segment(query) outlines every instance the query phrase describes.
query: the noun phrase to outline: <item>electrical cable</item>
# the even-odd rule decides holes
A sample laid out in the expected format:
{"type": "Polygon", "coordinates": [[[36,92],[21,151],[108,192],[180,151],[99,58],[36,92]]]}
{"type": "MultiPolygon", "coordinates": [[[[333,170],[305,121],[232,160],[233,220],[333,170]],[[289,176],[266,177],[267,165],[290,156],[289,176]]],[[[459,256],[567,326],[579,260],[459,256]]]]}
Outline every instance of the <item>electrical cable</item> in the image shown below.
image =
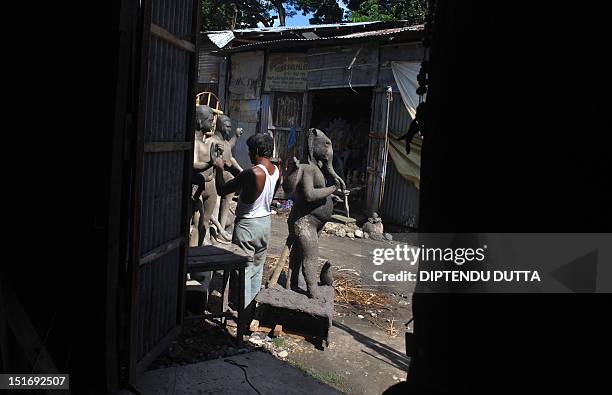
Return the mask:
{"type": "Polygon", "coordinates": [[[253,390],[257,392],[257,394],[262,395],[260,391],[250,382],[246,369],[249,366],[240,364],[233,360],[227,359],[223,360],[225,362],[238,367],[244,372],[245,378],[247,382],[253,389],[253,390]]]}

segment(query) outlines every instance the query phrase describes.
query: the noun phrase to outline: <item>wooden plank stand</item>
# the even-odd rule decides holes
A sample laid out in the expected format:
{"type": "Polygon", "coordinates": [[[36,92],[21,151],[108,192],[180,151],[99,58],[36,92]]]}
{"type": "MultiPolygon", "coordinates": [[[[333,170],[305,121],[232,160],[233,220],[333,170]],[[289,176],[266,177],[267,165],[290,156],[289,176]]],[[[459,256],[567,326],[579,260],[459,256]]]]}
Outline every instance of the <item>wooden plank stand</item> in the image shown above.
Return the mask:
{"type": "Polygon", "coordinates": [[[314,344],[322,350],[324,341],[327,347],[329,343],[329,330],[332,324],[334,312],[334,288],[330,286],[320,286],[322,299],[310,299],[306,295],[278,286],[274,286],[260,291],[256,298],[258,304],[256,314],[260,325],[273,328],[277,325],[282,325],[282,330],[301,334],[312,339],[314,344]]]}
{"type": "Polygon", "coordinates": [[[223,324],[227,326],[227,318],[234,318],[232,313],[228,310],[229,304],[229,286],[230,272],[234,270],[238,270],[238,295],[237,318],[237,334],[236,338],[238,347],[242,347],[243,343],[243,332],[244,326],[243,322],[244,302],[244,288],[245,268],[252,258],[238,247],[232,244],[220,246],[212,246],[190,247],[187,271],[190,273],[214,271],[223,271],[222,304],[222,311],[218,313],[209,313],[188,317],[188,319],[213,318],[223,318],[223,324]]]}

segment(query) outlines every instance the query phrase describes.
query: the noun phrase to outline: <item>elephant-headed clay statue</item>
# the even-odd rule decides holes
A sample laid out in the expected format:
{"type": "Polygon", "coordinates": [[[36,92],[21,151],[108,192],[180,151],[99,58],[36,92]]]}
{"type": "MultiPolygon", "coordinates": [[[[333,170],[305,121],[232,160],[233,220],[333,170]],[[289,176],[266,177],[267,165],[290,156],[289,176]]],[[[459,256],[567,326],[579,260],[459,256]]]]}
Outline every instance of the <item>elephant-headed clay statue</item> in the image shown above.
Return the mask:
{"type": "Polygon", "coordinates": [[[290,285],[292,290],[299,291],[298,282],[300,270],[303,274],[307,288],[307,293],[310,298],[319,298],[318,247],[318,237],[325,223],[331,219],[334,201],[343,201],[340,197],[334,193],[344,196],[348,193],[344,182],[341,177],[337,175],[332,166],[333,154],[332,144],[330,140],[320,129],[308,129],[307,136],[308,159],[306,163],[299,163],[297,159],[293,157],[293,163],[284,178],[283,187],[284,191],[292,195],[295,201],[288,219],[289,237],[291,241],[290,266],[291,272],[290,285]]]}

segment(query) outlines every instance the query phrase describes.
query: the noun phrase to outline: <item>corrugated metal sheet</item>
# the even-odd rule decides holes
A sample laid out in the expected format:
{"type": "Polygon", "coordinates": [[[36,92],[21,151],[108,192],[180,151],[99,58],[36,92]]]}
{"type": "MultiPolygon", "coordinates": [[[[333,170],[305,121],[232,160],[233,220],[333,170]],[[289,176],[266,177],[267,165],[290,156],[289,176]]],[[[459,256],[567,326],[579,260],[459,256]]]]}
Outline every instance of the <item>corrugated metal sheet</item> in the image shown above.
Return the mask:
{"type": "Polygon", "coordinates": [[[168,141],[184,141],[186,120],[186,112],[178,110],[187,108],[187,98],[189,63],[189,54],[165,41],[155,38],[151,38],[149,58],[149,76],[147,102],[147,116],[145,120],[145,142],[168,141]]]}
{"type": "Polygon", "coordinates": [[[390,160],[387,167],[384,196],[382,206],[379,213],[383,219],[385,224],[391,224],[405,228],[418,228],[419,199],[419,190],[415,187],[413,183],[406,181],[396,169],[390,160]]]}
{"type": "Polygon", "coordinates": [[[180,219],[181,215],[182,201],[183,164],[185,151],[180,152],[166,152],[146,153],[144,160],[144,166],[141,214],[141,250],[143,255],[166,242],[181,236],[182,232],[180,219]]]}
{"type": "Polygon", "coordinates": [[[193,0],[152,0],[151,18],[152,23],[161,26],[166,30],[178,37],[190,41],[194,41],[195,37],[190,37],[191,35],[193,12],[193,0]]]}
{"type": "Polygon", "coordinates": [[[411,43],[391,45],[384,45],[380,47],[380,64],[378,78],[378,86],[381,87],[392,86],[394,91],[398,91],[391,68],[391,61],[416,61],[421,62],[423,59],[423,53],[424,49],[421,42],[414,42],[416,43],[411,43]]]}
{"type": "Polygon", "coordinates": [[[217,56],[210,55],[208,50],[204,49],[199,51],[198,74],[198,83],[218,83],[219,79],[219,67],[223,59],[217,56]]]}
{"type": "MultiPolygon", "coordinates": [[[[186,142],[193,137],[188,116],[190,107],[194,105],[189,86],[190,70],[194,66],[192,54],[152,35],[151,34],[148,55],[148,76],[143,137],[145,145],[152,142],[186,142]]],[[[184,190],[186,157],[191,153],[187,150],[160,152],[149,152],[145,151],[143,157],[140,222],[140,241],[139,246],[141,258],[154,249],[185,236],[184,209],[186,191],[184,190]]],[[[138,306],[136,320],[136,357],[139,362],[180,322],[179,309],[179,275],[182,271],[182,249],[178,248],[154,260],[139,265],[137,289],[138,306]]],[[[151,11],[152,22],[179,38],[192,41],[194,0],[153,0],[151,11]]]]}
{"type": "MultiPolygon", "coordinates": [[[[379,91],[374,94],[371,126],[374,137],[370,138],[368,154],[366,205],[372,211],[378,210],[384,221],[406,227],[415,227],[418,223],[418,191],[413,184],[404,179],[396,170],[389,156],[388,160],[382,205],[378,208],[378,201],[380,197],[382,170],[383,138],[386,121],[387,102],[385,91],[379,91]]],[[[407,131],[412,119],[403,104],[399,92],[393,92],[393,99],[390,105],[389,118],[389,131],[395,134],[403,134],[407,131]]]]}
{"type": "Polygon", "coordinates": [[[178,312],[177,301],[179,290],[178,272],[173,265],[179,258],[179,250],[174,250],[166,255],[142,267],[139,273],[140,290],[139,295],[139,303],[142,308],[139,313],[138,326],[138,338],[143,340],[138,343],[137,352],[139,360],[166,335],[168,331],[176,325],[176,316],[178,312]]]}
{"type": "Polygon", "coordinates": [[[399,29],[383,29],[367,32],[335,35],[326,37],[308,38],[284,38],[276,40],[260,41],[215,51],[219,53],[225,53],[251,51],[256,49],[275,48],[300,45],[305,43],[313,46],[326,41],[332,42],[337,41],[345,41],[366,39],[396,35],[404,35],[411,32],[419,32],[423,31],[423,25],[414,25],[416,26],[406,27],[399,29]]]}
{"type": "MultiPolygon", "coordinates": [[[[236,29],[232,31],[235,33],[260,33],[264,34],[269,33],[275,33],[287,31],[310,30],[329,28],[331,28],[361,26],[385,23],[380,21],[368,21],[366,22],[352,22],[344,23],[324,24],[300,26],[286,26],[264,27],[252,28],[236,29]]],[[[226,30],[219,31],[207,31],[204,33],[218,33],[229,32],[226,30]]]]}
{"type": "Polygon", "coordinates": [[[377,80],[378,60],[378,44],[357,44],[348,46],[324,48],[311,48],[308,52],[308,89],[315,89],[345,87],[372,86],[376,85],[377,80]]]}
{"type": "Polygon", "coordinates": [[[384,29],[372,31],[347,34],[348,35],[336,36],[339,38],[347,38],[366,37],[370,37],[383,36],[398,33],[405,31],[410,31],[418,29],[421,25],[418,26],[394,28],[384,29]]]}

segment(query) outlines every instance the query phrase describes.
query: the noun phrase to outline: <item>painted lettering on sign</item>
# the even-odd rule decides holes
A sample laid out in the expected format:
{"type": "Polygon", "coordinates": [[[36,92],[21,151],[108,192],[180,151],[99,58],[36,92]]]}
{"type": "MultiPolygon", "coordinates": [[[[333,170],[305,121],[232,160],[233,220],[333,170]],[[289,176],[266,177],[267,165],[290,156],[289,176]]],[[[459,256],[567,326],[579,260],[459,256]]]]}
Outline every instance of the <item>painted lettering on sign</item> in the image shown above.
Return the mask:
{"type": "Polygon", "coordinates": [[[305,91],[307,86],[308,66],[308,61],[305,54],[295,53],[286,53],[282,54],[270,54],[267,66],[265,86],[265,90],[270,91],[305,91]]]}

